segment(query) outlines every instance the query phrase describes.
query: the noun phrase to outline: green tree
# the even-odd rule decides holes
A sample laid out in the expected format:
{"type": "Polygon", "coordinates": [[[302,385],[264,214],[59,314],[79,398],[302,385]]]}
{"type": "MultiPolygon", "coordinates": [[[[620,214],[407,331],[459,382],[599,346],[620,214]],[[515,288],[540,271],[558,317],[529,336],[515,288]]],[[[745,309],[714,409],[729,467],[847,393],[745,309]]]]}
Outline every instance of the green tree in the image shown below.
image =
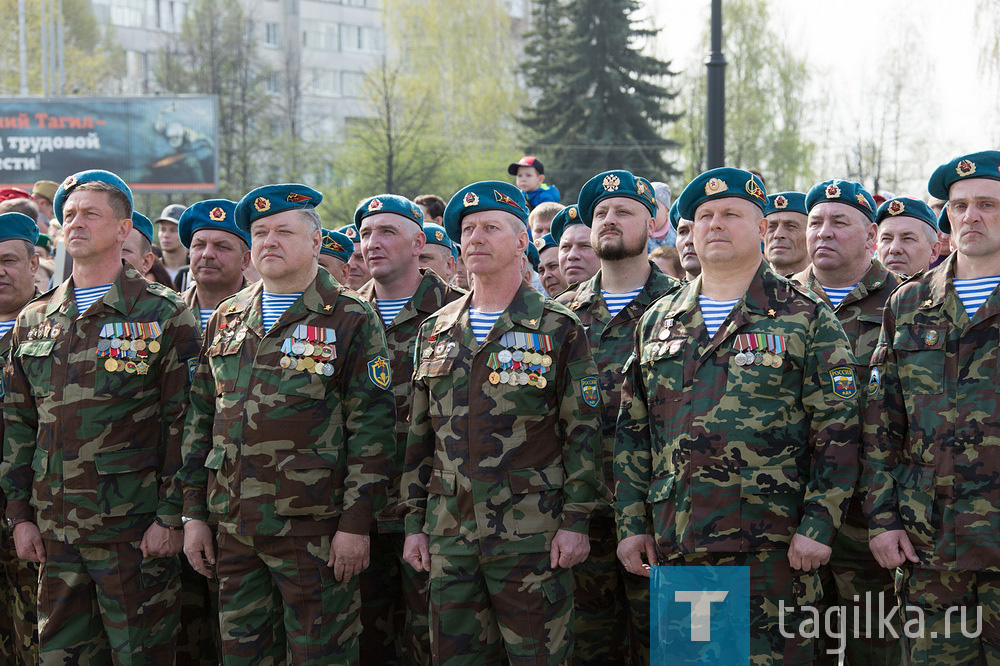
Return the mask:
{"type": "Polygon", "coordinates": [[[667,109],[676,94],[666,86],[675,75],[669,64],[643,52],[643,47],[655,37],[657,30],[641,27],[631,18],[640,6],[636,0],[609,2],[602,0],[551,0],[537,4],[534,15],[538,27],[529,38],[528,57],[522,69],[527,85],[538,91],[524,112],[524,129],[529,151],[541,157],[554,182],[562,192],[564,201],[574,201],[582,184],[596,172],[623,167],[653,180],[662,180],[676,172],[665,158],[665,151],[677,145],[663,134],[680,115],[667,109]]]}

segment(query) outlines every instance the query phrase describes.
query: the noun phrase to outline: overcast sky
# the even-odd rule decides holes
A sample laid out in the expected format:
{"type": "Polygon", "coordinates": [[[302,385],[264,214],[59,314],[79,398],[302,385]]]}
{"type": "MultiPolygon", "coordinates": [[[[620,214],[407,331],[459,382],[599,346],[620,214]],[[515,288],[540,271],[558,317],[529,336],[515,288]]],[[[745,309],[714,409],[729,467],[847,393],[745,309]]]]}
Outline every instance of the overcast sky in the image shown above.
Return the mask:
{"type": "MultiPolygon", "coordinates": [[[[886,53],[910,37],[914,46],[910,55],[920,100],[912,105],[918,109],[911,121],[926,144],[920,151],[925,166],[914,171],[927,173],[910,181],[910,189],[922,188],[932,168],[957,154],[994,147],[1000,125],[996,116],[998,97],[996,85],[980,73],[981,33],[976,31],[976,0],[839,0],[836,4],[823,0],[770,0],[775,29],[785,43],[806,57],[814,72],[812,97],[822,105],[829,99],[839,118],[832,120],[819,111],[816,122],[829,123],[846,118],[859,118],[866,113],[865,91],[878,91],[880,72],[889,66],[886,53]]],[[[657,50],[659,56],[673,61],[675,68],[699,66],[705,57],[700,40],[710,15],[710,0],[645,0],[646,9],[652,16],[653,24],[661,29],[657,50]]],[[[835,159],[839,146],[827,144],[828,159],[835,159]]],[[[845,122],[841,132],[849,131],[856,121],[845,122]]],[[[816,165],[821,169],[836,169],[835,163],[816,165]]],[[[815,128],[817,138],[822,128],[815,128]]]]}

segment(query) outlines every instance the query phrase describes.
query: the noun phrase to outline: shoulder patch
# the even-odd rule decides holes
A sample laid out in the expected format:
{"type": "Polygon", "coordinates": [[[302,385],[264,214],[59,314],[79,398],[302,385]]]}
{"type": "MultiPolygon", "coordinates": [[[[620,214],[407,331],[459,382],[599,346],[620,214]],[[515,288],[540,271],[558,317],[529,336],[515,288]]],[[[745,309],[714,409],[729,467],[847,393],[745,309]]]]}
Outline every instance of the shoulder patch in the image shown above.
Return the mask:
{"type": "Polygon", "coordinates": [[[878,367],[872,367],[869,381],[867,389],[867,396],[873,397],[878,394],[881,384],[881,375],[878,367]]]}
{"type": "Polygon", "coordinates": [[[198,365],[198,357],[192,357],[187,360],[188,371],[189,375],[189,382],[192,382],[198,365]]]}
{"type": "Polygon", "coordinates": [[[849,399],[855,397],[858,391],[856,376],[853,368],[849,366],[841,366],[833,368],[829,372],[834,394],[844,399],[849,399]]]}
{"type": "Polygon", "coordinates": [[[376,387],[385,390],[391,386],[391,371],[388,360],[382,357],[377,357],[367,363],[369,378],[376,387]]]}
{"type": "Polygon", "coordinates": [[[580,380],[583,401],[589,406],[594,408],[598,407],[600,401],[600,397],[598,381],[596,377],[590,376],[580,380]]]}

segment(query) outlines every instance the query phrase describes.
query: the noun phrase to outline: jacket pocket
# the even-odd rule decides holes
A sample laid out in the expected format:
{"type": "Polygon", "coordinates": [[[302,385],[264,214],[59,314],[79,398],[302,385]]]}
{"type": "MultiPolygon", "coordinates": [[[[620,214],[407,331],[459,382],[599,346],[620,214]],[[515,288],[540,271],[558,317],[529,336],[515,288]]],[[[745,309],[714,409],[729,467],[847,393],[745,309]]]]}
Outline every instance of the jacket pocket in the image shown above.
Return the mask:
{"type": "Polygon", "coordinates": [[[444,536],[453,536],[459,533],[461,518],[457,502],[457,487],[456,472],[447,470],[433,469],[427,488],[428,492],[425,522],[425,530],[429,535],[444,536]]]}
{"type": "Polygon", "coordinates": [[[751,545],[751,550],[756,548],[771,549],[787,546],[800,523],[804,490],[804,485],[800,477],[798,468],[794,465],[741,469],[741,527],[744,537],[751,545]]]}
{"type": "Polygon", "coordinates": [[[530,468],[508,471],[508,480],[511,492],[511,506],[507,513],[513,520],[514,533],[519,536],[527,536],[542,533],[554,533],[559,527],[563,503],[563,488],[565,473],[560,463],[542,468],[530,468]]]}
{"type": "Polygon", "coordinates": [[[339,509],[335,497],[335,478],[340,456],[339,449],[331,448],[302,451],[279,452],[277,460],[275,499],[275,514],[285,516],[309,516],[315,518],[327,518],[336,515],[339,509]]]}
{"type": "Polygon", "coordinates": [[[912,463],[904,463],[893,469],[892,475],[896,482],[897,504],[901,520],[912,545],[916,548],[927,551],[934,550],[937,535],[940,530],[940,516],[936,511],[936,503],[935,466],[912,463]]]}
{"type": "Polygon", "coordinates": [[[109,451],[98,451],[95,455],[95,465],[97,473],[96,496],[97,514],[108,517],[116,517],[134,514],[152,513],[156,511],[159,497],[159,476],[157,472],[160,462],[156,446],[139,449],[128,449],[109,451]]]}

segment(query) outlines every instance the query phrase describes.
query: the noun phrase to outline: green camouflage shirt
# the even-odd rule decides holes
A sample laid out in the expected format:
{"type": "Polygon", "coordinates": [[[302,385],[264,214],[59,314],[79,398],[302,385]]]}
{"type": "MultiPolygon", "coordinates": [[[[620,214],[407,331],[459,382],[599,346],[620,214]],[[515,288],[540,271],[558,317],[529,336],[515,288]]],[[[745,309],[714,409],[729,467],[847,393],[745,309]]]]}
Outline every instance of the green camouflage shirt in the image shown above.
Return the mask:
{"type": "MultiPolygon", "coordinates": [[[[423,277],[416,291],[385,330],[393,379],[393,390],[396,408],[396,445],[392,471],[389,477],[386,508],[378,515],[378,530],[385,532],[403,532],[402,508],[399,503],[399,490],[409,425],[415,350],[420,327],[429,316],[445,305],[459,298],[462,294],[449,288],[438,275],[429,269],[421,269],[423,277]]],[[[374,281],[370,281],[358,291],[378,313],[375,292],[374,281]]]]}
{"type": "MultiPolygon", "coordinates": [[[[621,388],[624,366],[635,347],[635,329],[641,316],[652,303],[663,295],[679,289],[681,285],[678,280],[666,274],[650,261],[650,274],[641,292],[612,319],[601,291],[602,270],[589,280],[583,283],[566,299],[558,299],[578,316],[586,331],[591,349],[599,371],[602,403],[601,421],[603,446],[599,454],[599,468],[603,475],[602,479],[609,489],[613,487],[613,466],[615,431],[620,404],[621,388]]],[[[611,512],[610,504],[605,511],[611,512]]]]}
{"type": "Polygon", "coordinates": [[[634,355],[627,363],[616,442],[615,473],[615,505],[620,539],[639,534],[654,534],[661,557],[694,552],[753,552],[786,548],[794,532],[824,543],[831,544],[857,480],[859,427],[855,360],[842,328],[830,308],[811,293],[777,276],[763,262],[744,297],[739,301],[714,338],[709,338],[699,304],[701,276],[653,304],[639,322],[634,355]],[[773,363],[744,364],[737,351],[757,338],[760,334],[758,351],[773,363]]]}
{"type": "Polygon", "coordinates": [[[200,327],[174,290],[147,281],[129,265],[124,268],[108,292],[82,315],[77,311],[72,277],[50,293],[49,300],[30,303],[20,315],[14,330],[4,414],[4,459],[0,471],[0,482],[8,497],[7,516],[15,522],[34,521],[46,538],[73,543],[109,543],[139,540],[156,516],[167,526],[180,527],[179,511],[165,499],[180,463],[181,436],[187,395],[200,344],[200,327]],[[133,345],[126,353],[124,341],[133,345]]]}
{"type": "Polygon", "coordinates": [[[260,281],[222,302],[210,320],[193,385],[184,436],[184,465],[179,476],[184,516],[206,521],[210,512],[218,515],[220,531],[248,536],[327,535],[339,530],[367,535],[376,511],[381,508],[394,445],[393,433],[386,426],[395,416],[385,336],[375,311],[355,293],[338,284],[325,270],[318,270],[316,279],[267,332],[264,328],[261,308],[263,285],[260,281]]]}
{"type": "Polygon", "coordinates": [[[943,264],[902,284],[892,295],[885,310],[882,333],[872,359],[864,417],[862,486],[868,489],[865,504],[871,537],[889,530],[905,530],[924,569],[1000,572],[1000,352],[1000,290],[995,289],[971,319],[953,285],[956,254],[952,254],[943,264]]]}
{"type": "MultiPolygon", "coordinates": [[[[192,284],[188,289],[181,294],[183,300],[194,316],[197,321],[201,324],[201,308],[197,296],[197,284],[192,284]]],[[[249,283],[243,278],[240,290],[245,289],[249,283]]]]}
{"type": "Polygon", "coordinates": [[[591,513],[608,494],[595,468],[599,439],[600,399],[596,368],[579,319],[565,308],[523,283],[480,347],[469,321],[471,294],[449,304],[428,319],[420,331],[411,420],[401,491],[406,514],[406,534],[429,533],[432,553],[495,555],[547,551],[558,528],[587,533],[591,513]],[[500,352],[514,348],[498,343],[507,332],[528,340],[523,349],[538,355],[549,364],[544,373],[524,369],[498,370],[495,366],[500,352]],[[513,376],[515,384],[522,371],[527,379],[516,385],[500,383],[494,373],[513,376]]]}

